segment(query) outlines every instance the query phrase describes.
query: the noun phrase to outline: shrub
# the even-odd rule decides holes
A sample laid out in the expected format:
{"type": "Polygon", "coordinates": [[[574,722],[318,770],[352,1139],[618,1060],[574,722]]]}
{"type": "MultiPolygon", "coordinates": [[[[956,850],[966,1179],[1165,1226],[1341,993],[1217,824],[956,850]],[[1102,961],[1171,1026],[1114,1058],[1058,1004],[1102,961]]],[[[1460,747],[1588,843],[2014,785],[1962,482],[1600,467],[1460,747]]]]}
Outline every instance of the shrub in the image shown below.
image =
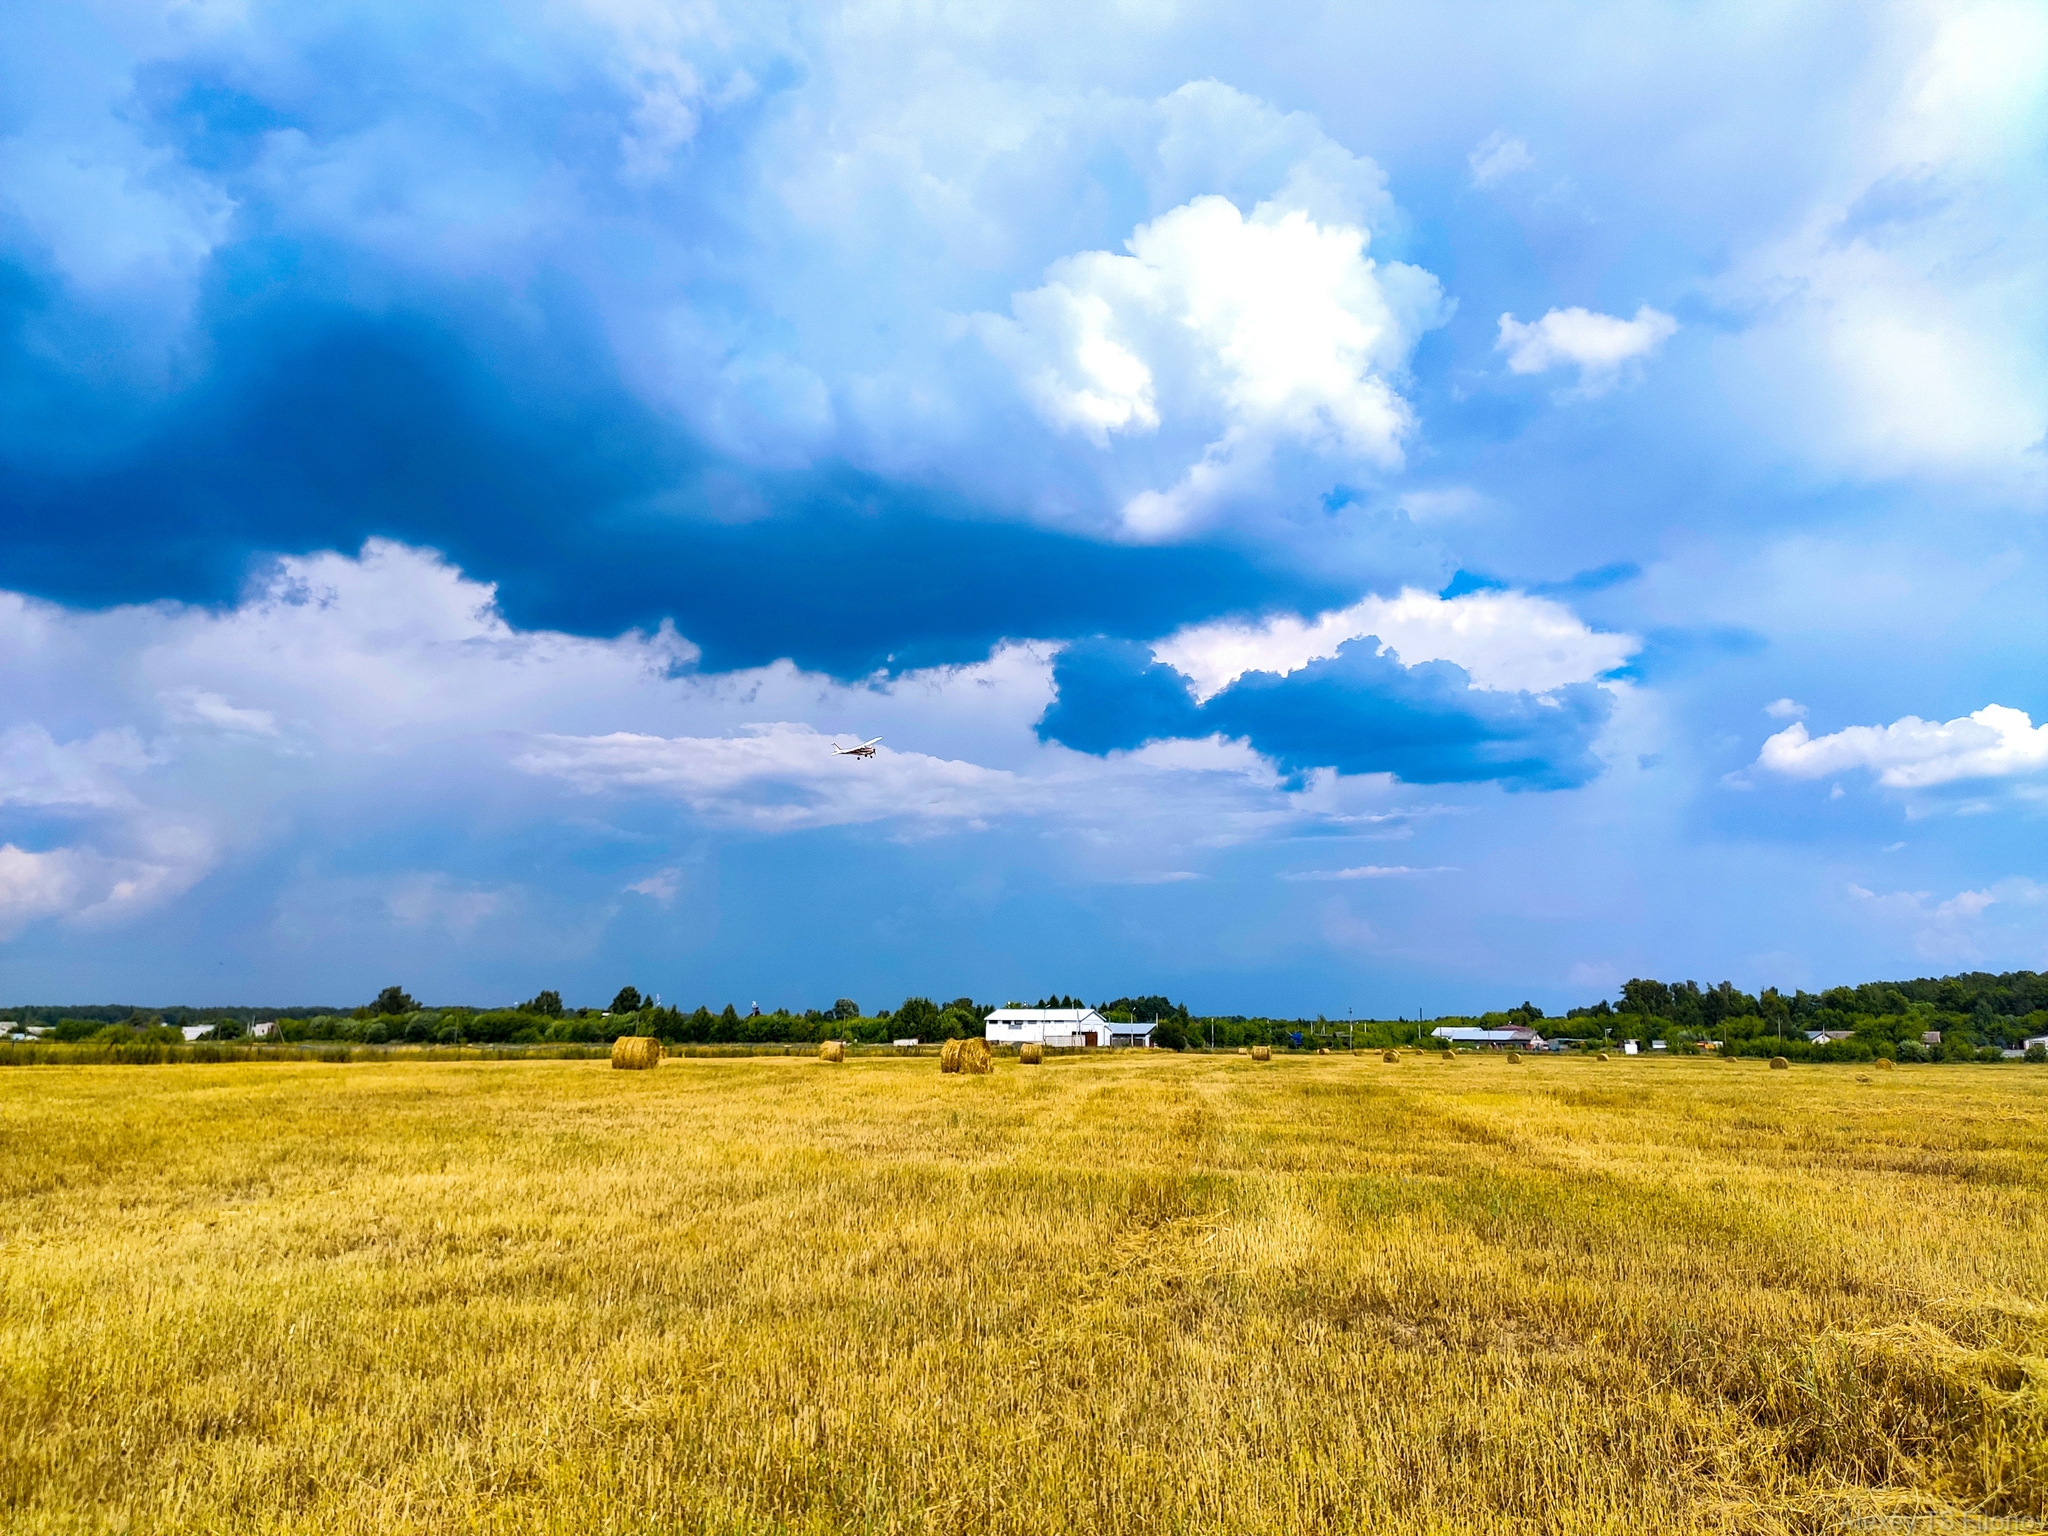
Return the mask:
{"type": "Polygon", "coordinates": [[[2048,1063],[2048,1047],[2037,1041],[2026,1048],[2024,1058],[2028,1062],[2038,1064],[2048,1063]]]}

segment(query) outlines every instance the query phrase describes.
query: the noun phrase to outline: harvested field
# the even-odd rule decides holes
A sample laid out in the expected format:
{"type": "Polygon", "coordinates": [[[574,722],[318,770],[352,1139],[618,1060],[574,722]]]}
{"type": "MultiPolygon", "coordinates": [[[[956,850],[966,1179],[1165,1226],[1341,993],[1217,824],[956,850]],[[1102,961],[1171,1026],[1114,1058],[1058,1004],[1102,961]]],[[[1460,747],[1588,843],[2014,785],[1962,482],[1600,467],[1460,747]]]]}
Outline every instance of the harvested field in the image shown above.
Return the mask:
{"type": "Polygon", "coordinates": [[[31,1531],[390,1532],[1829,1532],[1868,1518],[1962,1513],[2048,1519],[2048,1070],[1953,1067],[1773,1072],[1762,1062],[1460,1059],[1458,1072],[1393,1073],[1368,1057],[1177,1057],[1161,1052],[1072,1059],[1056,1070],[939,1076],[928,1058],[860,1057],[827,1074],[802,1057],[671,1060],[657,1073],[574,1062],[19,1068],[0,1079],[0,1529],[31,1531]]]}

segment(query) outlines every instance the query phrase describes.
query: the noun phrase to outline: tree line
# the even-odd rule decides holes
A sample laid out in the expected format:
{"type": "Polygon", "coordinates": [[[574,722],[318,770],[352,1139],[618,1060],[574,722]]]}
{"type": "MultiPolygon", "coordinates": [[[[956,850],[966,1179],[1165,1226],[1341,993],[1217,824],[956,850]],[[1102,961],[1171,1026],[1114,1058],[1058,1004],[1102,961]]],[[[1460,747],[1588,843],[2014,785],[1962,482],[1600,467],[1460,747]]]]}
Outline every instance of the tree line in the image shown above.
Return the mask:
{"type": "Polygon", "coordinates": [[[1636,977],[1621,986],[1619,999],[1573,1009],[1550,1033],[1688,1044],[1713,1037],[1725,1051],[1823,1059],[1965,1060],[1994,1059],[2048,1034],[2048,974],[2014,971],[1838,986],[1816,993],[1767,988],[1752,996],[1724,981],[1713,987],[1636,977]],[[1847,1037],[1816,1042],[1807,1038],[1816,1032],[1847,1037]]]}
{"type": "MultiPolygon", "coordinates": [[[[1431,1042],[1429,1029],[1440,1024],[1530,1027],[1546,1036],[1590,1045],[1631,1039],[1686,1050],[1713,1040],[1722,1052],[1826,1060],[1995,1059],[2048,1032],[2048,975],[2020,970],[1845,986],[1814,993],[1767,988],[1753,996],[1725,981],[1713,986],[1633,977],[1618,995],[1550,1019],[1533,1002],[1479,1015],[1392,1021],[1198,1014],[1163,995],[1124,996],[1092,1005],[1109,1021],[1153,1024],[1155,1044],[1168,1049],[1378,1047],[1431,1042]],[[1810,1042],[1808,1032],[1839,1034],[1841,1039],[1810,1042]]],[[[929,1042],[980,1035],[993,1005],[962,996],[943,1002],[919,994],[872,1014],[848,997],[812,1010],[661,1006],[630,984],[617,990],[608,1008],[569,1007],[557,990],[545,989],[515,1007],[428,1006],[394,985],[357,1008],[230,1009],[31,1006],[0,1010],[17,1027],[36,1025],[50,1040],[110,1043],[182,1041],[184,1026],[210,1025],[215,1039],[242,1038],[257,1020],[276,1020],[281,1041],[377,1044],[503,1044],[606,1043],[624,1034],[652,1034],[671,1044],[802,1044],[834,1039],[868,1045],[909,1037],[929,1042]]],[[[1016,1007],[1089,1007],[1078,995],[1056,994],[1016,1007]]]]}

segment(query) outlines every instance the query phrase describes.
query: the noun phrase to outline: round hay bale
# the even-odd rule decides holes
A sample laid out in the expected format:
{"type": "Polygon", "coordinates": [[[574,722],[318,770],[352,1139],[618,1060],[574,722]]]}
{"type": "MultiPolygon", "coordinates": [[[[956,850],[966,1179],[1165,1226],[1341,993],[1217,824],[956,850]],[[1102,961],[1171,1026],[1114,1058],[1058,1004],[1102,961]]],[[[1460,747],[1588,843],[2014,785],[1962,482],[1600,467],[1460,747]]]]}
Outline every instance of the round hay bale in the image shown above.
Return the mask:
{"type": "Polygon", "coordinates": [[[828,1040],[820,1044],[817,1055],[821,1061],[829,1063],[843,1063],[845,1059],[845,1042],[837,1040],[828,1040]]]}
{"type": "Polygon", "coordinates": [[[1788,1070],[1790,1064],[1788,1060],[1781,1056],[1775,1056],[1769,1060],[1770,1069],[1775,1071],[1782,1070],[1788,1070]]]}
{"type": "Polygon", "coordinates": [[[960,1072],[971,1075],[983,1075],[993,1071],[993,1057],[984,1039],[971,1037],[959,1042],[960,1049],[958,1057],[960,1072]]]}
{"type": "Polygon", "coordinates": [[[1249,1048],[1241,1047],[1238,1050],[1238,1054],[1243,1055],[1249,1055],[1250,1053],[1249,1048]]]}
{"type": "Polygon", "coordinates": [[[627,1070],[643,1070],[657,1068],[663,1058],[663,1046],[659,1038],[644,1036],[622,1036],[613,1043],[611,1055],[612,1068],[627,1070]]]}
{"type": "Polygon", "coordinates": [[[1044,1059],[1044,1048],[1041,1043],[1030,1042],[1024,1044],[1020,1047],[1019,1054],[1020,1063],[1030,1065],[1041,1064],[1044,1059]]]}
{"type": "Polygon", "coordinates": [[[1398,1064],[1400,1058],[1396,1052],[1392,1050],[1387,1050],[1382,1053],[1382,1058],[1385,1063],[1394,1064],[1398,1064]]]}
{"type": "Polygon", "coordinates": [[[1318,1048],[1317,1054],[1326,1056],[1330,1054],[1329,1048],[1318,1048]]]}
{"type": "Polygon", "coordinates": [[[1874,1064],[1877,1070],[1884,1071],[1890,1071],[1895,1069],[1895,1063],[1891,1058],[1879,1057],[1874,1064]]]}
{"type": "Polygon", "coordinates": [[[1254,1062],[1270,1062],[1272,1055],[1271,1047],[1266,1045],[1256,1045],[1250,1048],[1249,1054],[1254,1062]]]}
{"type": "Polygon", "coordinates": [[[940,1057],[941,1073],[954,1074],[961,1072],[961,1048],[964,1042],[959,1040],[948,1040],[943,1044],[940,1057]]]}
{"type": "Polygon", "coordinates": [[[1507,1053],[1507,1060],[1511,1063],[1519,1063],[1523,1060],[1522,1055],[1518,1052],[1511,1051],[1507,1053]]]}
{"type": "Polygon", "coordinates": [[[1598,1053],[1597,1059],[1602,1062],[1606,1062],[1610,1060],[1609,1054],[1605,1052],[1598,1053]]]}

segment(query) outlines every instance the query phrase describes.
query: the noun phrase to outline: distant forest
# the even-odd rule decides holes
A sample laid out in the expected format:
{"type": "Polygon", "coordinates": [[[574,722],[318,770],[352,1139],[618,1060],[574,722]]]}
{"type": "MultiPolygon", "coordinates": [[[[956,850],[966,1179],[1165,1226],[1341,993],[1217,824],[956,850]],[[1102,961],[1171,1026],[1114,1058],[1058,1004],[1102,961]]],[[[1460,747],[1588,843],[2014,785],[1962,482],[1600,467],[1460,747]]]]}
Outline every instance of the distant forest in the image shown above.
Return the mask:
{"type": "MultiPolygon", "coordinates": [[[[1632,979],[1618,996],[1553,1018],[1531,1003],[1482,1015],[1393,1021],[1196,1014],[1162,995],[1121,997],[1093,1004],[1110,1021],[1154,1022],[1156,1043],[1169,1049],[1430,1044],[1429,1029],[1441,1024],[1533,1028],[1548,1039],[1595,1043],[1633,1039],[1683,1050],[1712,1046],[1725,1053],[1825,1060],[1993,1060],[2048,1032],[2048,974],[2022,971],[1874,983],[1786,995],[1773,987],[1753,996],[1731,986],[1632,979]]],[[[44,1040],[109,1044],[184,1041],[186,1029],[205,1029],[214,1040],[246,1039],[260,1024],[275,1024],[265,1035],[285,1043],[416,1044],[503,1044],[604,1043],[624,1034],[653,1034],[672,1044],[794,1044],[836,1039],[872,1044],[910,1037],[931,1041],[977,1035],[995,1005],[961,997],[943,1003],[918,995],[872,1015],[846,997],[827,1008],[771,1011],[661,1007],[628,985],[604,1009],[566,1006],[558,993],[546,990],[514,1009],[422,1004],[396,986],[361,1007],[249,1007],[28,1006],[0,1009],[0,1020],[44,1040]]],[[[1078,996],[1059,994],[1011,1006],[1084,1007],[1078,996]]]]}

